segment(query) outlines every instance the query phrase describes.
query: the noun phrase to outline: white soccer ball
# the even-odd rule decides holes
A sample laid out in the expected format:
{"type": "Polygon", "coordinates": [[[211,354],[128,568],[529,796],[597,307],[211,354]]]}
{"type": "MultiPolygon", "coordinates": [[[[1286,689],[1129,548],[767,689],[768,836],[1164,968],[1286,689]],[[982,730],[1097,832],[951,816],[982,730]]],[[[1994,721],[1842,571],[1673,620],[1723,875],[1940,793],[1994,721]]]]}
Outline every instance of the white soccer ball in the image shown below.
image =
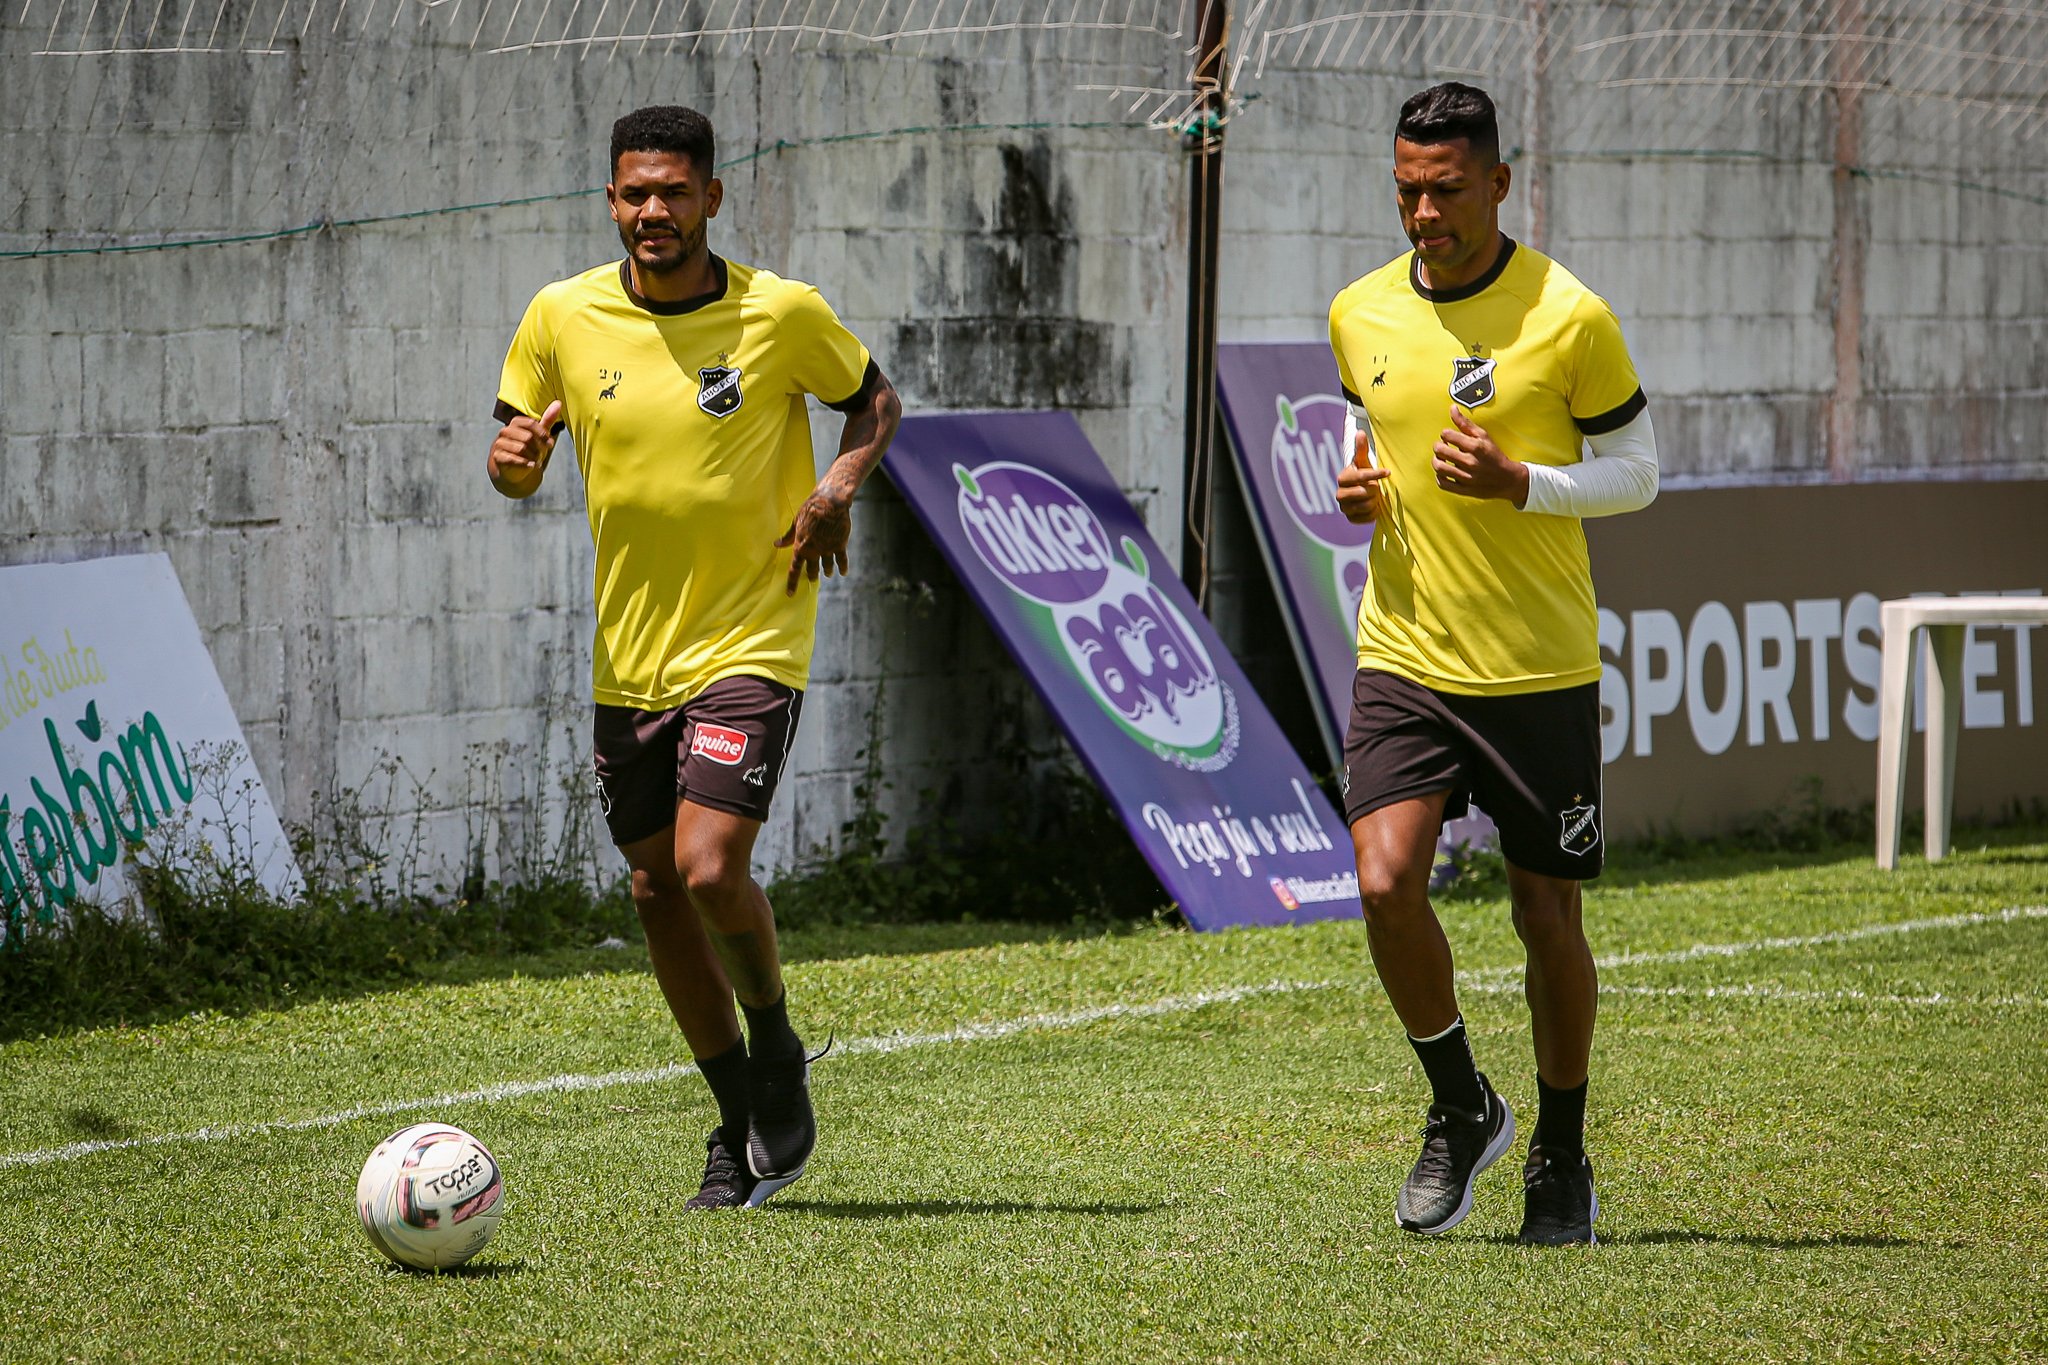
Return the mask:
{"type": "Polygon", "coordinates": [[[504,1182],[495,1158],[480,1141],[462,1129],[443,1123],[420,1123],[403,1128],[380,1143],[366,1161],[357,1184],[356,1205],[365,1232],[380,1252],[399,1264],[418,1269],[444,1269],[460,1265],[481,1250],[495,1232],[505,1204],[504,1182]]]}

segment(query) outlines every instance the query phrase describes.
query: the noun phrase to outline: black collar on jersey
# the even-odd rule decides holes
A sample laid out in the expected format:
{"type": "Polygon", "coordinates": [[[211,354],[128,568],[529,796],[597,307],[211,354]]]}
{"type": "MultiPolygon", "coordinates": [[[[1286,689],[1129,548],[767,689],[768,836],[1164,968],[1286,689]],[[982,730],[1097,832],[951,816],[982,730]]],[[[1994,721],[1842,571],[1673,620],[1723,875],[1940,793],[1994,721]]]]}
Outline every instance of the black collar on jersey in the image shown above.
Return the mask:
{"type": "Polygon", "coordinates": [[[1492,285],[1504,271],[1517,247],[1515,240],[1503,234],[1501,250],[1493,264],[1479,277],[1463,285],[1447,289],[1433,289],[1424,285],[1421,278],[1421,264],[1419,253],[1411,257],[1410,282],[1416,293],[1425,300],[1434,303],[1449,303],[1471,298],[1492,285]]]}
{"type": "Polygon", "coordinates": [[[683,300],[670,302],[650,300],[640,295],[633,287],[628,261],[622,259],[619,270],[622,289],[633,304],[650,313],[667,316],[688,314],[722,300],[727,292],[729,282],[727,263],[713,253],[710,257],[716,280],[714,288],[706,293],[683,300]]]}

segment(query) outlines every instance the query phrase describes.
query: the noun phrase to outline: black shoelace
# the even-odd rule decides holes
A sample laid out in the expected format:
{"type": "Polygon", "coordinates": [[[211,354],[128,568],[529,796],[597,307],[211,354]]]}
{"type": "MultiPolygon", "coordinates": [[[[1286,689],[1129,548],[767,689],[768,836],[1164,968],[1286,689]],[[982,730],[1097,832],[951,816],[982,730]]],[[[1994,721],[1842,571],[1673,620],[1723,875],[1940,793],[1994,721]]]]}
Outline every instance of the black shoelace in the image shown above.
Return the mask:
{"type": "Polygon", "coordinates": [[[744,1183],[742,1169],[736,1156],[721,1139],[709,1145],[703,1183],[708,1184],[715,1182],[726,1184],[739,1185],[744,1183]]]}

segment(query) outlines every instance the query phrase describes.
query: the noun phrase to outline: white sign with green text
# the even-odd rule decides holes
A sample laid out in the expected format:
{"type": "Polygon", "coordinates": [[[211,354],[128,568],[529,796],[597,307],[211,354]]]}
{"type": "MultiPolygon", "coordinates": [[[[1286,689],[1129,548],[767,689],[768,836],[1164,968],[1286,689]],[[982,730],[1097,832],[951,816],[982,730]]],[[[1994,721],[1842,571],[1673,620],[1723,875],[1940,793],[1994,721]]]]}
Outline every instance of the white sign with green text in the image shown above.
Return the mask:
{"type": "Polygon", "coordinates": [[[170,561],[161,553],[80,562],[0,568],[0,914],[9,937],[33,922],[52,923],[79,901],[112,908],[129,899],[139,866],[257,882],[275,894],[291,897],[302,887],[300,872],[170,561]]]}

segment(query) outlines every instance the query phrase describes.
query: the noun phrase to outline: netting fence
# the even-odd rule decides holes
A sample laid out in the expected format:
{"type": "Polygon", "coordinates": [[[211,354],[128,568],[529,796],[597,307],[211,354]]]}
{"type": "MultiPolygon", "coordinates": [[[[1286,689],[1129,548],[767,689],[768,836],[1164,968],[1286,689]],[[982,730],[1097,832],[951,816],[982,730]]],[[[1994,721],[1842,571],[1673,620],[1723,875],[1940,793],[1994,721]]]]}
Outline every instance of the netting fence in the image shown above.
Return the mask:
{"type": "Polygon", "coordinates": [[[1558,0],[1335,8],[1308,0],[1254,0],[1246,6],[1232,61],[1232,86],[1241,94],[1300,75],[1326,73],[1469,79],[1489,86],[1520,127],[1519,150],[1561,159],[1678,153],[1827,161],[1839,153],[1868,173],[1952,174],[1984,160],[1987,147],[2025,175],[2002,190],[2039,193],[2048,163],[2048,6],[1980,0],[1637,0],[1558,0]],[[1846,109],[1855,127],[1853,146],[1839,143],[1846,109]]]}
{"type": "MultiPolygon", "coordinates": [[[[994,127],[1180,129],[1200,103],[1191,92],[1196,0],[222,0],[9,0],[0,33],[6,173],[0,184],[0,229],[8,254],[124,249],[232,235],[265,236],[591,192],[598,168],[575,184],[521,182],[525,129],[561,123],[609,87],[658,86],[677,100],[717,101],[751,68],[760,108],[720,120],[736,157],[851,138],[929,136],[994,127]],[[956,94],[937,120],[891,120],[891,81],[908,68],[944,66],[956,94]]],[[[1230,17],[1228,118],[1318,119],[1316,100],[1286,97],[1304,78],[1382,76],[1414,83],[1455,76],[1489,85],[1508,114],[1516,152],[1565,159],[1678,154],[1847,163],[1862,173],[1952,180],[2005,196],[2048,197],[2048,6],[1979,0],[1496,0],[1338,7],[1313,0],[1240,0],[1230,17]]]]}
{"type": "Polygon", "coordinates": [[[517,183],[520,160],[539,161],[536,129],[560,128],[613,89],[718,108],[723,162],[854,137],[911,136],[996,126],[1145,126],[1159,111],[1128,112],[1118,95],[1160,89],[1181,38],[1178,0],[1111,0],[1030,8],[985,0],[726,0],[120,0],[23,0],[0,31],[8,154],[0,226],[17,247],[109,249],[238,230],[294,231],[464,207],[487,207],[590,191],[602,179],[597,158],[576,185],[517,183]],[[936,65],[957,69],[957,96],[938,120],[889,118],[904,71],[936,65]],[[728,93],[750,73],[767,92],[758,111],[734,110],[728,93]]]}

